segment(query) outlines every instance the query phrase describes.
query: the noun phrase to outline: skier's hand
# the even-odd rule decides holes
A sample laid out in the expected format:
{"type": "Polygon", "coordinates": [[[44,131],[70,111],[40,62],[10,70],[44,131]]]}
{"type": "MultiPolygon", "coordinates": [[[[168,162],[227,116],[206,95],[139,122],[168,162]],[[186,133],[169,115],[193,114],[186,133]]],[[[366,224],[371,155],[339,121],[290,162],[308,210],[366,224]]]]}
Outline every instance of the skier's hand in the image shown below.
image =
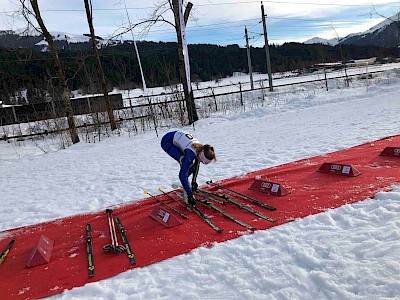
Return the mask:
{"type": "Polygon", "coordinates": [[[194,192],[196,192],[198,189],[198,184],[196,182],[192,182],[191,187],[194,192]]]}
{"type": "Polygon", "coordinates": [[[188,194],[188,204],[191,205],[195,205],[196,201],[195,196],[194,198],[193,194],[188,194]]]}

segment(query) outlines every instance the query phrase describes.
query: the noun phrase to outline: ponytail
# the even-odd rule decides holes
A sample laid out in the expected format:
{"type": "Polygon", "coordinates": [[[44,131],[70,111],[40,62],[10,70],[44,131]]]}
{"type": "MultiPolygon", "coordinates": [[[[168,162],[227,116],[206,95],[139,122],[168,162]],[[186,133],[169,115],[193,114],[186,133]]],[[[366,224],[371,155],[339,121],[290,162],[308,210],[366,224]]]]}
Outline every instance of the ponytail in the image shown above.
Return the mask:
{"type": "Polygon", "coordinates": [[[192,146],[196,151],[198,153],[199,153],[203,150],[204,150],[204,154],[207,159],[217,161],[217,158],[215,153],[214,148],[212,145],[206,144],[205,145],[198,143],[193,143],[192,146]]]}
{"type": "Polygon", "coordinates": [[[211,145],[207,144],[203,146],[204,154],[207,159],[217,161],[217,159],[214,149],[215,148],[211,145]]]}

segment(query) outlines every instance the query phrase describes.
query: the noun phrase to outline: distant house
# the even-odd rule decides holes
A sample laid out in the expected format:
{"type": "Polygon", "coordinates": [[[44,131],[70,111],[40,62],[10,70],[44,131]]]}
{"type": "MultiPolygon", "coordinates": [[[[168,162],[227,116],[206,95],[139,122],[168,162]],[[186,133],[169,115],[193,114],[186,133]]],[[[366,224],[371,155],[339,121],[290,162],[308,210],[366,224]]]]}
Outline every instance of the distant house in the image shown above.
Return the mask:
{"type": "Polygon", "coordinates": [[[343,66],[342,62],[335,62],[333,63],[322,63],[314,64],[308,67],[307,70],[308,73],[312,73],[323,69],[332,70],[337,70],[342,68],[343,66]]]}
{"type": "Polygon", "coordinates": [[[372,58],[365,59],[361,59],[353,60],[348,63],[351,63],[355,65],[353,66],[363,66],[375,64],[375,63],[377,59],[376,57],[372,57],[372,58]]]}
{"type": "Polygon", "coordinates": [[[315,64],[309,67],[308,70],[309,72],[313,72],[320,69],[326,69],[337,70],[343,68],[344,65],[348,67],[359,67],[364,66],[371,65],[376,63],[377,59],[375,56],[371,58],[364,59],[350,60],[344,63],[343,62],[325,63],[321,63],[315,64]]]}
{"type": "Polygon", "coordinates": [[[314,64],[312,67],[319,69],[322,68],[333,69],[337,68],[341,68],[343,64],[341,63],[343,62],[336,62],[332,63],[322,63],[314,64]]]}

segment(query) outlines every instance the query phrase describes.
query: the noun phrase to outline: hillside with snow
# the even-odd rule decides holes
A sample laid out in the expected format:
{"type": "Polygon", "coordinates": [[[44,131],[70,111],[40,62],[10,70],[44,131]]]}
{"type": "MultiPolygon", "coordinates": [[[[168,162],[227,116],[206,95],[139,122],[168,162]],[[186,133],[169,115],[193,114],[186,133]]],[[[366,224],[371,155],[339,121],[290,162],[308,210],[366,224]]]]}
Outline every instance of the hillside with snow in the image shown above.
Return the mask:
{"type": "MultiPolygon", "coordinates": [[[[376,25],[372,27],[366,31],[358,33],[353,33],[343,38],[340,38],[340,44],[348,44],[360,46],[368,46],[391,47],[395,47],[399,45],[399,32],[400,28],[398,24],[400,20],[400,12],[388,18],[376,25]]],[[[329,40],[318,37],[314,37],[304,42],[306,44],[314,44],[319,43],[333,46],[338,44],[338,39],[331,39],[329,40]]]]}
{"type": "Polygon", "coordinates": [[[341,40],[340,43],[345,44],[351,44],[361,46],[367,46],[394,47],[398,46],[400,43],[399,38],[400,26],[398,25],[400,20],[400,12],[388,18],[364,32],[360,33],[351,34],[341,40]]]}
{"type": "Polygon", "coordinates": [[[318,37],[314,37],[302,43],[307,44],[320,44],[334,46],[338,44],[338,39],[326,39],[318,37]]]}
{"type": "MultiPolygon", "coordinates": [[[[38,31],[31,29],[27,31],[23,29],[13,31],[11,30],[0,31],[0,47],[9,48],[17,48],[21,47],[26,48],[33,48],[42,51],[48,51],[48,44],[43,35],[38,31]]],[[[88,34],[73,34],[65,32],[51,31],[50,33],[53,37],[55,43],[59,49],[64,49],[68,50],[75,49],[90,49],[90,38],[88,34]]],[[[105,46],[115,45],[120,43],[120,41],[105,40],[100,37],[96,37],[99,48],[105,46]]]]}

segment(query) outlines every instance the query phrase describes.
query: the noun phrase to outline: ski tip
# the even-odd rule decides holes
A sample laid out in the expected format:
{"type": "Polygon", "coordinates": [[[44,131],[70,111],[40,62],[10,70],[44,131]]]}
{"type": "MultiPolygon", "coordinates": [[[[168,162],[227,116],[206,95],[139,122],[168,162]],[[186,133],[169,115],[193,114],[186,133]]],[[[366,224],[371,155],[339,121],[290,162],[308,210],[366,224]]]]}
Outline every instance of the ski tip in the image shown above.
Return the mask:
{"type": "Polygon", "coordinates": [[[148,194],[148,193],[145,189],[143,192],[144,194],[148,194]]]}
{"type": "Polygon", "coordinates": [[[161,191],[162,190],[161,187],[158,187],[158,190],[161,191]]]}

